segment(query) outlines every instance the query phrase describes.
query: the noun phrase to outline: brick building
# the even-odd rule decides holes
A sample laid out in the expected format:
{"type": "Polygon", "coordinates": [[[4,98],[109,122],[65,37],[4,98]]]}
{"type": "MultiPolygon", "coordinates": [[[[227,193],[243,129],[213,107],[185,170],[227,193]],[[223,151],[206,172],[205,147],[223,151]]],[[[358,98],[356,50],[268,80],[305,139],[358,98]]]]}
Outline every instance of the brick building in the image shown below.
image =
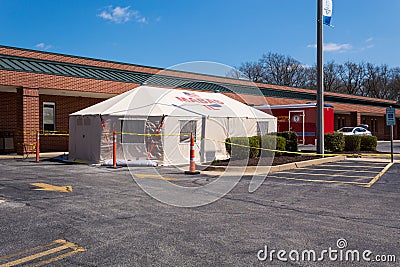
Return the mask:
{"type": "MultiPolygon", "coordinates": [[[[10,47],[0,46],[0,136],[11,136],[13,141],[13,150],[21,153],[35,141],[34,131],[41,130],[67,132],[69,114],[134,88],[151,79],[151,83],[157,86],[185,88],[195,90],[213,91],[217,90],[241,101],[256,105],[263,104],[259,97],[252,94],[253,84],[247,81],[185,72],[166,71],[156,68],[45,52],[10,47]],[[242,93],[239,97],[228,92],[227,87],[242,93]],[[155,78],[150,78],[160,72],[155,78]]],[[[335,129],[345,126],[354,126],[362,123],[370,125],[370,130],[380,139],[387,139],[389,135],[388,127],[385,127],[385,111],[388,106],[400,107],[393,101],[384,100],[351,95],[326,92],[325,101],[335,107],[335,129]]],[[[316,101],[316,92],[312,90],[270,85],[258,83],[257,85],[270,105],[299,104],[316,101]]],[[[41,151],[66,151],[68,147],[68,137],[55,135],[41,137],[41,151]]],[[[399,138],[400,128],[400,122],[398,117],[395,131],[395,138],[399,138]]]]}

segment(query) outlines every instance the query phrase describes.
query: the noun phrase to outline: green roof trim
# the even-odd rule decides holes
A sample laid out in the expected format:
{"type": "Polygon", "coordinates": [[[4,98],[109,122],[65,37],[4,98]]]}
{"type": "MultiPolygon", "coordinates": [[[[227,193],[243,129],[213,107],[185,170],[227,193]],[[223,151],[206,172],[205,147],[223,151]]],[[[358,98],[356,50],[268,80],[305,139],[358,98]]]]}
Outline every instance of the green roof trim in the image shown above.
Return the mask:
{"type": "MultiPolygon", "coordinates": [[[[123,82],[141,84],[145,83],[151,85],[161,86],[178,87],[195,90],[203,90],[225,92],[232,92],[251,95],[259,95],[255,87],[231,83],[214,82],[202,80],[191,79],[166,75],[152,74],[108,68],[103,68],[99,67],[44,60],[4,55],[0,55],[0,70],[7,70],[46,74],[81,78],[85,78],[102,80],[123,82]]],[[[275,89],[274,88],[263,87],[259,88],[264,96],[283,98],[290,98],[316,101],[316,96],[315,91],[305,92],[275,89]]],[[[354,98],[350,96],[343,97],[339,96],[325,95],[325,101],[350,104],[364,105],[384,107],[393,106],[400,109],[400,104],[393,104],[377,100],[354,98]]],[[[236,81],[233,78],[228,80],[236,81]]]]}

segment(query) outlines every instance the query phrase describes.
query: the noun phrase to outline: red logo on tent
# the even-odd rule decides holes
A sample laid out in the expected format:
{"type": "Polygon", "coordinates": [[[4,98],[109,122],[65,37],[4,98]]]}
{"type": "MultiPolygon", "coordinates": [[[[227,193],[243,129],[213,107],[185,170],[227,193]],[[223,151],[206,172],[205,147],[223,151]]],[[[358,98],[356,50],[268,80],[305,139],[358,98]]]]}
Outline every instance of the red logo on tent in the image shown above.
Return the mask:
{"type": "Polygon", "coordinates": [[[196,93],[190,92],[183,92],[183,94],[184,94],[188,97],[194,97],[199,98],[199,97],[196,93]]]}
{"type": "Polygon", "coordinates": [[[203,104],[203,106],[210,110],[220,110],[224,104],[225,103],[217,99],[213,99],[203,98],[201,97],[197,94],[193,92],[181,92],[186,96],[184,97],[175,97],[182,102],[194,102],[203,104]]]}

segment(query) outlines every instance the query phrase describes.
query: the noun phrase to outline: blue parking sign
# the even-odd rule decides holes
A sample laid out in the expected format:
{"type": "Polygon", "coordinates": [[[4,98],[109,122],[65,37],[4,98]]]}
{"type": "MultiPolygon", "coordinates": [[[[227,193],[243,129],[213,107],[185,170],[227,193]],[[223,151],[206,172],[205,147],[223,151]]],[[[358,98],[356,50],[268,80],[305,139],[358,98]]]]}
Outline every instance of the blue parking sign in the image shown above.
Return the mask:
{"type": "Polygon", "coordinates": [[[396,125],[396,119],[395,112],[395,108],[391,107],[388,107],[386,110],[386,125],[388,126],[392,126],[396,125]]]}

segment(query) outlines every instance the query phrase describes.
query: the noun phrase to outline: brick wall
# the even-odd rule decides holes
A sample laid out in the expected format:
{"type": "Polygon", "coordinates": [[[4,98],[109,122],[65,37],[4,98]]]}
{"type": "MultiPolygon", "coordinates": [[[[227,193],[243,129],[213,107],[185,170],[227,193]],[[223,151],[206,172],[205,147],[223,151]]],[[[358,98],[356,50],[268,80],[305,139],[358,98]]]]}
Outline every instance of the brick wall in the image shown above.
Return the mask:
{"type": "Polygon", "coordinates": [[[75,91],[103,93],[120,94],[139,86],[139,84],[122,82],[108,81],[92,79],[60,76],[45,74],[40,74],[24,72],[0,70],[0,85],[31,88],[43,88],[75,91]]]}
{"type": "MultiPolygon", "coordinates": [[[[64,96],[44,95],[40,95],[39,114],[40,130],[43,130],[43,102],[50,102],[55,103],[55,130],[58,131],[68,133],[68,126],[69,114],[93,105],[100,102],[105,99],[78,97],[64,96]]],[[[48,135],[50,136],[41,136],[41,151],[68,151],[68,136],[48,135]]]]}
{"type": "Polygon", "coordinates": [[[1,102],[0,107],[0,131],[15,131],[17,127],[17,94],[15,93],[10,93],[0,92],[0,98],[1,102]]]}

